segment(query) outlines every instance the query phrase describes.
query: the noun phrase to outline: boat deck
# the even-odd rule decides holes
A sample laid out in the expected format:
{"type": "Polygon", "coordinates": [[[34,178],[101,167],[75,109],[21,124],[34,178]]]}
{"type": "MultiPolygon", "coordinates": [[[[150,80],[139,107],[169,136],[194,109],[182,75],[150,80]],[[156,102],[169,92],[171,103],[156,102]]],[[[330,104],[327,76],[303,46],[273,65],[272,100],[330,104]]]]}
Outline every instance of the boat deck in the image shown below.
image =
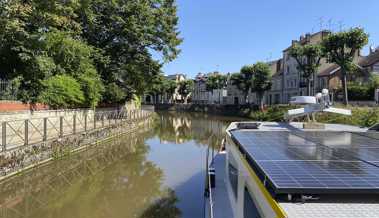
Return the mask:
{"type": "Polygon", "coordinates": [[[233,216],[232,206],[229,197],[225,197],[225,196],[229,196],[227,185],[225,168],[226,164],[226,157],[225,153],[221,153],[217,155],[216,156],[212,165],[215,169],[216,173],[216,184],[215,188],[212,189],[214,206],[214,218],[232,218],[233,216]]]}
{"type": "MultiPolygon", "coordinates": [[[[294,218],[330,218],[334,217],[339,218],[354,218],[359,217],[366,218],[379,218],[379,200],[378,195],[368,193],[364,194],[328,193],[313,194],[314,199],[308,199],[304,201],[291,201],[282,198],[288,195],[273,195],[278,205],[282,208],[286,215],[285,217],[294,218]]],[[[375,142],[379,137],[378,133],[372,132],[371,139],[364,142],[357,142],[354,137],[350,140],[341,142],[341,147],[331,148],[332,152],[321,153],[309,148],[317,147],[317,143],[306,143],[309,138],[303,141],[299,144],[293,144],[294,147],[298,148],[298,152],[303,151],[303,156],[313,160],[311,156],[321,162],[326,158],[321,155],[330,155],[335,154],[342,149],[351,149],[345,146],[346,142],[350,146],[355,143],[361,146],[359,147],[355,146],[351,151],[356,151],[357,147],[366,152],[367,148],[374,149],[378,149],[370,142],[375,142]]],[[[283,146],[279,140],[274,137],[279,137],[280,132],[305,131],[315,131],[304,129],[302,123],[287,123],[263,122],[259,128],[254,130],[248,129],[237,130],[240,132],[265,132],[270,131],[274,132],[279,131],[278,134],[273,133],[269,146],[276,146],[278,143],[283,146]]],[[[221,164],[220,162],[225,161],[225,154],[223,158],[218,157],[218,165],[216,168],[216,185],[221,182],[225,186],[215,190],[216,201],[225,201],[230,198],[228,192],[225,180],[226,176],[225,163],[221,164]],[[224,200],[220,199],[222,195],[224,200]]],[[[367,132],[367,129],[353,126],[337,124],[325,124],[325,129],[316,131],[326,132],[352,132],[357,134],[359,139],[360,133],[367,132]]],[[[258,156],[265,162],[269,161],[265,159],[275,157],[280,161],[286,160],[287,157],[292,157],[291,161],[300,162],[286,150],[281,148],[275,150],[280,152],[266,156],[258,156]]],[[[357,160],[353,160],[358,163],[362,159],[369,157],[372,153],[357,152],[353,155],[359,155],[357,160]]],[[[232,211],[234,210],[224,205],[219,204],[215,211],[232,211]]],[[[227,130],[229,137],[232,137],[230,131],[237,129],[237,123],[232,123],[227,130]]],[[[332,145],[339,141],[331,137],[321,142],[324,144],[329,141],[332,145]]],[[[375,164],[368,159],[365,163],[375,168],[375,164]]],[[[357,175],[366,176],[365,172],[359,172],[357,175]]],[[[346,162],[345,157],[341,157],[340,162],[346,162]]],[[[217,217],[234,217],[229,215],[217,217]]],[[[233,149],[238,151],[238,145],[233,149]]],[[[252,140],[245,137],[245,141],[252,140]]],[[[262,149],[269,145],[262,145],[262,149]]],[[[324,147],[330,146],[327,143],[324,147]]],[[[306,193],[303,197],[308,197],[306,193]]],[[[257,156],[256,151],[253,155],[257,156]]],[[[300,178],[301,175],[295,174],[300,178]]],[[[249,149],[252,150],[251,144],[249,149]]],[[[323,165],[327,166],[327,162],[323,165]]]]}

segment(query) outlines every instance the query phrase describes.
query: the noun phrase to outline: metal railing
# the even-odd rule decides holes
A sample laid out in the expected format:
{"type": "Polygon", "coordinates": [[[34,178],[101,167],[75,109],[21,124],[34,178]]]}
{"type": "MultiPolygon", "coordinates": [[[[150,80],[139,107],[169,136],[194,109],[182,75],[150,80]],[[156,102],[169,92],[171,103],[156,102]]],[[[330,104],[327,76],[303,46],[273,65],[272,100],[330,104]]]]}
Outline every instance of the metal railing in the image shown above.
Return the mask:
{"type": "Polygon", "coordinates": [[[84,133],[88,131],[99,129],[119,124],[122,122],[130,122],[139,119],[143,119],[150,116],[151,112],[142,110],[132,110],[130,111],[104,111],[93,113],[78,113],[68,116],[60,116],[37,118],[19,120],[5,121],[1,122],[1,130],[0,134],[1,150],[3,152],[15,149],[24,146],[35,144],[76,134],[84,133]]]}
{"type": "Polygon", "coordinates": [[[211,180],[210,169],[213,164],[214,158],[214,151],[212,147],[212,152],[211,157],[209,157],[210,153],[209,149],[210,149],[209,145],[206,152],[206,182],[205,187],[206,185],[206,191],[205,195],[206,195],[204,204],[204,218],[214,218],[214,204],[213,197],[214,199],[212,188],[211,180]]]}
{"type": "Polygon", "coordinates": [[[0,79],[0,100],[16,100],[17,98],[17,92],[18,88],[16,84],[12,83],[12,81],[11,81],[0,79]]]}

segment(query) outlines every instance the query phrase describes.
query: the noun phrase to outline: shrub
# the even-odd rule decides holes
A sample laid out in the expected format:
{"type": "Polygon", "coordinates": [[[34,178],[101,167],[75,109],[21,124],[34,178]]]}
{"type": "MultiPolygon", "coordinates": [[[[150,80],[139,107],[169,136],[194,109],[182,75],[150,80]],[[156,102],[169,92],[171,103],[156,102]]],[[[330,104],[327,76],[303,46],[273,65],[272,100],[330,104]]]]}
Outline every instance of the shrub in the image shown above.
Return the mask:
{"type": "Polygon", "coordinates": [[[370,82],[370,83],[364,85],[357,83],[353,82],[348,84],[348,92],[349,100],[358,101],[366,101],[373,100],[374,98],[374,88],[373,83],[370,82]]]}
{"type": "Polygon", "coordinates": [[[104,87],[99,75],[97,73],[95,69],[92,70],[94,71],[88,71],[87,73],[79,75],[78,77],[78,81],[84,94],[84,106],[89,107],[96,107],[100,101],[102,96],[102,94],[104,91],[104,87]]]}
{"type": "Polygon", "coordinates": [[[122,103],[124,100],[125,102],[126,96],[125,91],[121,88],[115,83],[109,83],[111,84],[107,84],[105,88],[104,96],[103,96],[106,103],[122,103]]]}
{"type": "Polygon", "coordinates": [[[55,109],[60,108],[68,108],[77,107],[83,105],[84,101],[84,95],[81,89],[81,86],[73,77],[65,75],[57,75],[45,80],[41,83],[44,85],[44,89],[40,95],[39,98],[41,102],[46,104],[55,109]]]}

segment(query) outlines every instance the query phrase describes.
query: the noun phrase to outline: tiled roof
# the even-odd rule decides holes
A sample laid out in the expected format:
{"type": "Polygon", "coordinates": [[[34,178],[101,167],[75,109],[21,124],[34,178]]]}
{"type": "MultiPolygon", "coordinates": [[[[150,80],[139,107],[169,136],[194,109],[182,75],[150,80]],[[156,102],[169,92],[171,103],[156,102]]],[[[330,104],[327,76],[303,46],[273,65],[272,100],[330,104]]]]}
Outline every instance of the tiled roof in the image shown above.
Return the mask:
{"type": "Polygon", "coordinates": [[[379,62],[379,50],[376,50],[376,51],[372,53],[367,56],[363,56],[359,58],[358,64],[363,67],[367,67],[372,65],[378,62],[379,62]]]}
{"type": "Polygon", "coordinates": [[[335,73],[336,71],[337,73],[340,68],[338,65],[334,64],[333,64],[329,67],[328,67],[320,72],[318,74],[319,77],[322,77],[329,76],[335,73]]]}

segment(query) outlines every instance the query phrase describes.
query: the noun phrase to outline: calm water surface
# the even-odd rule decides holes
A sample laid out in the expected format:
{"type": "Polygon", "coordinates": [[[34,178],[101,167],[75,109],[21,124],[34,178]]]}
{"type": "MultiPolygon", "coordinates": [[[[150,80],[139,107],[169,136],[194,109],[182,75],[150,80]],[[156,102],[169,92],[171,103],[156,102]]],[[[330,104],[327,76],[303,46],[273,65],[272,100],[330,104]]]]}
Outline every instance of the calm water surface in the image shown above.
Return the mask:
{"type": "Polygon", "coordinates": [[[0,218],[11,218],[16,217],[39,218],[164,218],[203,218],[203,202],[205,155],[208,146],[216,148],[220,145],[226,127],[233,120],[223,117],[197,114],[181,113],[160,113],[155,121],[148,127],[138,133],[128,134],[103,143],[95,147],[39,168],[19,176],[0,185],[0,218]]]}

